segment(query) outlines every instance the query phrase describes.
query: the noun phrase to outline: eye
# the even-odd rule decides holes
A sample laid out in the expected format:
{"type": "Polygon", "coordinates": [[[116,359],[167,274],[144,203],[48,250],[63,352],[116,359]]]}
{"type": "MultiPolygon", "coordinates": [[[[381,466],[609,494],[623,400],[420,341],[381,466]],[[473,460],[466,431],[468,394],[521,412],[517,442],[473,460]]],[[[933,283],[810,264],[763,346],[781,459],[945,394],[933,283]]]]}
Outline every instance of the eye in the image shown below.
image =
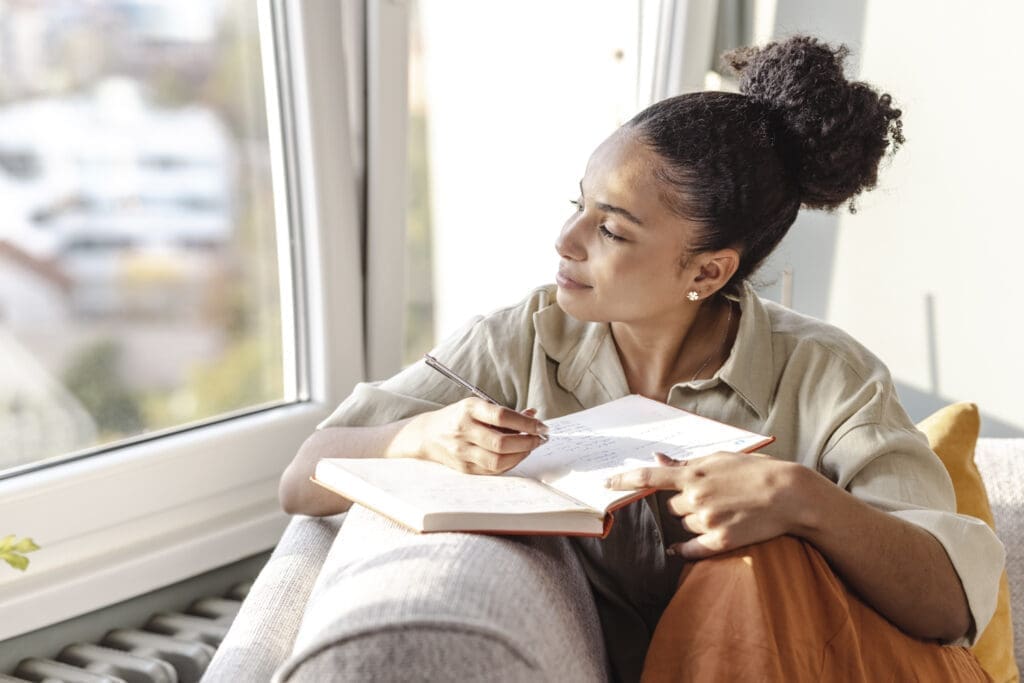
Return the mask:
{"type": "MultiPolygon", "coordinates": [[[[612,232],[603,224],[598,226],[598,231],[601,236],[609,241],[618,242],[622,242],[626,241],[624,238],[617,234],[612,232]]],[[[569,200],[570,202],[576,209],[577,214],[584,212],[584,207],[582,198],[569,200]]]]}
{"type": "Polygon", "coordinates": [[[612,241],[616,241],[620,242],[625,240],[624,238],[608,230],[604,223],[598,226],[599,232],[603,237],[612,241]]]}

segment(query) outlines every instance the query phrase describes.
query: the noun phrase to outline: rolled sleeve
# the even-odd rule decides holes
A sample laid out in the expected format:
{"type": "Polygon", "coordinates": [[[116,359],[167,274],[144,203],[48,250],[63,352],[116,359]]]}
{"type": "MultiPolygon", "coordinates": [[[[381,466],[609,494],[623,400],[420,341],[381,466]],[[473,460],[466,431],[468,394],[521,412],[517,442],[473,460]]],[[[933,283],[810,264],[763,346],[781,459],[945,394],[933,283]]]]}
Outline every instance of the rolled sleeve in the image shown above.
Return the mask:
{"type": "Polygon", "coordinates": [[[973,619],[973,628],[969,633],[951,644],[973,646],[984,630],[994,613],[997,601],[999,582],[1005,559],[1005,549],[989,526],[975,517],[942,511],[906,509],[892,511],[893,515],[924,529],[930,533],[941,543],[961,580],[973,619]]]}
{"type": "Polygon", "coordinates": [[[892,426],[866,423],[848,431],[826,455],[830,467],[838,476],[837,483],[859,499],[927,531],[937,539],[945,550],[962,583],[973,619],[973,630],[953,644],[973,645],[993,615],[997,600],[999,582],[1005,559],[1004,547],[990,527],[976,518],[956,513],[956,500],[951,480],[941,460],[931,451],[923,434],[908,425],[892,426]]]}
{"type": "MultiPolygon", "coordinates": [[[[486,316],[476,316],[430,352],[434,356],[503,405],[520,409],[529,375],[534,334],[532,320],[533,313],[547,302],[548,296],[544,288],[538,288],[517,305],[501,309],[486,316]]],[[[470,396],[469,392],[429,367],[421,359],[385,381],[358,383],[350,395],[317,428],[352,426],[374,426],[390,423],[443,407],[470,396]]]]}
{"type": "MultiPolygon", "coordinates": [[[[443,407],[441,401],[415,394],[429,386],[418,379],[419,369],[414,365],[389,380],[382,382],[365,382],[357,384],[350,395],[324,420],[318,425],[317,429],[332,427],[365,426],[375,426],[390,423],[443,407]],[[394,385],[404,380],[405,384],[394,385]]],[[[419,366],[426,366],[420,361],[419,366]]]]}
{"type": "MultiPolygon", "coordinates": [[[[468,396],[467,392],[419,360],[386,380],[358,383],[350,395],[317,428],[356,426],[374,426],[391,423],[426,412],[438,409],[468,396]]],[[[487,345],[480,343],[480,337],[485,335],[481,325],[481,317],[473,319],[430,353],[454,369],[471,382],[479,380],[470,377],[469,368],[477,368],[482,364],[477,357],[487,345]]]]}

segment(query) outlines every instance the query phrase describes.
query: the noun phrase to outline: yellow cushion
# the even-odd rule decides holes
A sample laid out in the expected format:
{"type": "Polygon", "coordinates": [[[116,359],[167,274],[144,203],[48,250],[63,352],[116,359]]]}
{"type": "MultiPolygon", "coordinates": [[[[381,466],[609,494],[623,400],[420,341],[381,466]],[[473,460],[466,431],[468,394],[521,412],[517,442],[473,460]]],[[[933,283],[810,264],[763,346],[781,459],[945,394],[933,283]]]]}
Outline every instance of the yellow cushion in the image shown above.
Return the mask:
{"type": "MultiPolygon", "coordinates": [[[[942,408],[916,425],[927,437],[931,447],[941,459],[950,474],[956,494],[958,512],[979,518],[994,528],[994,522],[987,494],[979,471],[974,461],[974,451],[980,428],[980,420],[977,406],[972,403],[958,403],[942,408]]],[[[1001,580],[996,610],[991,621],[972,650],[985,670],[996,683],[1019,682],[1019,674],[1014,657],[1012,626],[1007,576],[1004,570],[1001,580]]]]}

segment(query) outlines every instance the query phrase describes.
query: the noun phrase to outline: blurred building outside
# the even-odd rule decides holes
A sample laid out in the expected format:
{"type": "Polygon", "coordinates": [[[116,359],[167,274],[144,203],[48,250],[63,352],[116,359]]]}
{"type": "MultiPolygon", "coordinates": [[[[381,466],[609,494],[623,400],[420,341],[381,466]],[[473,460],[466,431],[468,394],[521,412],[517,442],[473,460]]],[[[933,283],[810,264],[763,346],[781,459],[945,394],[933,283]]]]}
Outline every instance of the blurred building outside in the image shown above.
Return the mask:
{"type": "MultiPolygon", "coordinates": [[[[0,469],[211,415],[203,397],[193,396],[201,375],[250,334],[272,329],[273,338],[262,344],[272,357],[248,354],[272,376],[281,329],[276,324],[276,269],[261,73],[259,58],[254,9],[243,2],[178,3],[149,0],[22,2],[8,0],[0,4],[0,354],[21,360],[18,371],[0,375],[0,433],[28,433],[43,414],[52,427],[63,410],[67,428],[51,428],[52,443],[0,438],[0,469]],[[82,426],[116,395],[127,402],[114,423],[82,426]],[[73,374],[81,386],[65,388],[73,374]]],[[[227,403],[260,403],[274,398],[272,391],[227,403]]]]}

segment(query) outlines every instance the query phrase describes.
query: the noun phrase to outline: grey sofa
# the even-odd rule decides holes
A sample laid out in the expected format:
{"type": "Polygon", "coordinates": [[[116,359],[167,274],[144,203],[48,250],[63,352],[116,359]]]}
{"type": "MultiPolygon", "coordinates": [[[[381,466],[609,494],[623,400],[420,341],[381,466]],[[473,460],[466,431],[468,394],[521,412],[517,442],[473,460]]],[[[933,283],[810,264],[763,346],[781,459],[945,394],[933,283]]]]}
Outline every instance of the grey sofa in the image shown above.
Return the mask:
{"type": "MultiPolygon", "coordinates": [[[[355,506],[349,514],[326,518],[295,517],[260,575],[206,673],[204,681],[276,681],[387,680],[391,681],[472,680],[529,681],[600,681],[608,677],[596,610],[583,574],[564,538],[506,538],[458,534],[413,535],[367,510],[355,506]]],[[[975,457],[989,493],[998,532],[1005,544],[1019,667],[1024,649],[1024,439],[980,439],[975,457]]]]}

